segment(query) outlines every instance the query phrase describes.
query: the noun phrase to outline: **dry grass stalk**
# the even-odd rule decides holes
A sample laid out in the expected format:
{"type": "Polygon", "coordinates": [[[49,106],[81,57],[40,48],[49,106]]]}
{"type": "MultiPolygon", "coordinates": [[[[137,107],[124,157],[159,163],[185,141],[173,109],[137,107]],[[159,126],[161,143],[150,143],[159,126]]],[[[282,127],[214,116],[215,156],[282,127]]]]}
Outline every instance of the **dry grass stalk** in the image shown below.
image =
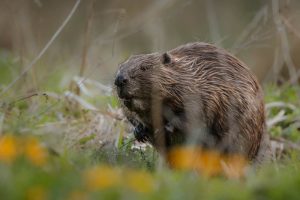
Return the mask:
{"type": "Polygon", "coordinates": [[[279,0],[272,0],[272,8],[274,23],[275,23],[279,39],[280,39],[280,46],[282,50],[281,52],[285,63],[287,66],[290,78],[290,83],[292,84],[296,84],[298,80],[297,74],[296,67],[291,57],[290,52],[289,42],[287,33],[284,22],[283,21],[283,15],[280,11],[280,4],[279,0]]]}
{"type": "MultiPolygon", "coordinates": [[[[79,77],[82,77],[84,74],[87,64],[87,59],[88,51],[90,44],[90,37],[92,25],[93,18],[94,14],[94,10],[95,0],[92,0],[90,3],[88,10],[88,14],[87,21],[84,33],[84,41],[82,55],[81,60],[81,64],[79,73],[79,77]]],[[[76,94],[79,95],[80,95],[80,90],[77,86],[76,90],[76,94]]]]}
{"type": "Polygon", "coordinates": [[[1,90],[0,97],[1,97],[10,89],[25,75],[26,75],[37,62],[46,52],[53,43],[58,36],[59,35],[70,20],[79,6],[81,0],[77,0],[70,12],[66,18],[61,25],[53,35],[51,38],[44,47],[39,53],[24,69],[19,76],[17,76],[2,92],[1,90]]]}

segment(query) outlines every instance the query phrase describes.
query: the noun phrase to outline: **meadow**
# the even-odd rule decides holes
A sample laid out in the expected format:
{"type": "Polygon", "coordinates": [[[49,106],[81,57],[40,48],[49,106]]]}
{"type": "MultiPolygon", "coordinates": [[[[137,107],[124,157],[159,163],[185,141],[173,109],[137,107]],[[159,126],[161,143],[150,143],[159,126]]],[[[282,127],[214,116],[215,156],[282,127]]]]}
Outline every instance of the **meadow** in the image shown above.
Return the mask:
{"type": "MultiPolygon", "coordinates": [[[[219,169],[216,163],[221,159],[214,154],[208,152],[198,153],[202,167],[197,168],[194,163],[180,157],[180,153],[175,155],[178,160],[178,169],[170,169],[153,148],[149,145],[137,143],[134,139],[131,128],[122,115],[117,100],[110,87],[103,85],[97,81],[88,79],[84,82],[76,79],[65,88],[61,88],[58,77],[51,84],[52,92],[36,93],[20,97],[16,91],[10,90],[3,99],[1,106],[0,175],[0,195],[2,199],[145,199],[200,199],[280,199],[285,198],[296,199],[299,194],[300,177],[299,168],[299,146],[297,142],[299,138],[299,106],[298,95],[300,91],[298,86],[275,86],[269,85],[264,87],[269,130],[272,137],[272,148],[277,160],[258,168],[252,168],[238,159],[231,170],[223,173],[223,169],[219,169]],[[80,95],[76,94],[77,90],[71,91],[72,86],[79,89],[80,95]]],[[[1,81],[9,80],[9,68],[13,61],[8,57],[1,60],[1,81]]],[[[182,153],[187,157],[193,154],[186,150],[182,153]]],[[[20,84],[25,84],[28,76],[20,84]]]]}
{"type": "Polygon", "coordinates": [[[274,0],[267,3],[259,1],[178,1],[174,0],[150,1],[86,1],[74,0],[58,1],[0,1],[0,180],[0,199],[28,199],[33,200],[56,199],[228,199],[300,199],[300,128],[299,43],[299,1],[282,1],[274,0]],[[151,145],[137,142],[133,134],[133,128],[125,118],[113,86],[114,77],[119,64],[133,54],[158,51],[162,52],[184,43],[194,41],[203,41],[213,43],[226,49],[245,62],[257,76],[263,87],[268,131],[271,138],[272,160],[259,166],[253,166],[242,157],[235,155],[229,156],[202,149],[180,148],[171,153],[166,161],[151,145]]]}

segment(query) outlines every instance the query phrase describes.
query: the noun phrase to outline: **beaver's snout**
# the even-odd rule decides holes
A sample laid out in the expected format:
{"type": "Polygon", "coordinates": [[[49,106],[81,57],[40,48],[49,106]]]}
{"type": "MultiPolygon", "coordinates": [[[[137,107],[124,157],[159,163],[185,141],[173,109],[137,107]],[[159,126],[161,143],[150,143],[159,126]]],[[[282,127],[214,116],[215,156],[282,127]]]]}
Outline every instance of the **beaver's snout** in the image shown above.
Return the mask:
{"type": "Polygon", "coordinates": [[[120,73],[118,73],[115,79],[114,85],[115,84],[117,88],[117,91],[119,98],[124,99],[129,99],[130,97],[130,96],[126,88],[127,88],[128,83],[128,79],[124,74],[120,73]]]}
{"type": "Polygon", "coordinates": [[[118,74],[116,78],[114,83],[117,87],[121,87],[125,86],[128,82],[128,80],[124,75],[120,74],[118,74]]]}

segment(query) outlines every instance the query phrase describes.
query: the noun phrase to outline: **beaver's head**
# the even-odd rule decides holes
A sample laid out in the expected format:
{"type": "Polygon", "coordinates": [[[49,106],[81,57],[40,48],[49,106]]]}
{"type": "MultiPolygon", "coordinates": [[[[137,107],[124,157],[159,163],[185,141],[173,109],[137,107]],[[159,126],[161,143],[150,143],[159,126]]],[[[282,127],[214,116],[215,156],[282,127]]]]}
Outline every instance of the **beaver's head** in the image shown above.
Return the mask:
{"type": "Polygon", "coordinates": [[[154,77],[158,77],[154,74],[160,73],[162,68],[166,65],[170,64],[171,60],[170,55],[166,53],[161,54],[159,53],[150,54],[136,55],[132,56],[126,61],[120,65],[114,82],[118,96],[127,108],[132,111],[145,111],[150,108],[151,100],[155,92],[155,82],[159,82],[160,80],[155,81],[154,77]]]}

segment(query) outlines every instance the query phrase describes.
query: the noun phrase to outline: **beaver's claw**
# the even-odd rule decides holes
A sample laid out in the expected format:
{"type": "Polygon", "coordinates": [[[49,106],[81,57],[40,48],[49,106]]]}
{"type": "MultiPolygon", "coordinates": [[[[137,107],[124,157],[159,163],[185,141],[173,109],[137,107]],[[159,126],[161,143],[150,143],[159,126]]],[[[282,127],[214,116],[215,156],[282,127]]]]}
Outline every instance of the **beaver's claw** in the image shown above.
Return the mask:
{"type": "Polygon", "coordinates": [[[150,133],[148,128],[142,124],[138,124],[135,128],[134,131],[134,135],[137,141],[141,142],[145,142],[149,141],[149,135],[150,133]]]}

